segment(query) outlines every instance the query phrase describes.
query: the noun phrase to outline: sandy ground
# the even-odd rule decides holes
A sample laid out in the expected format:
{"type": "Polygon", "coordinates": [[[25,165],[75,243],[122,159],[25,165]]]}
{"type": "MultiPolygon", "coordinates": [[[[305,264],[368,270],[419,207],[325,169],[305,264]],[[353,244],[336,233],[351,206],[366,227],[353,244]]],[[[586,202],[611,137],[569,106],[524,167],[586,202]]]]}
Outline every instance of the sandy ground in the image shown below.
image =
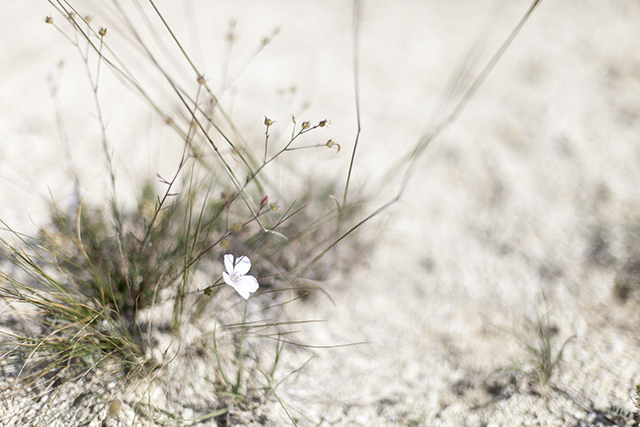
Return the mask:
{"type": "MultiPolygon", "coordinates": [[[[458,120],[439,136],[419,162],[401,201],[376,219],[363,233],[377,233],[377,247],[351,274],[326,284],[336,304],[321,299],[290,307],[294,318],[326,320],[303,329],[299,340],[315,345],[362,344],[315,351],[313,360],[279,386],[279,394],[300,425],[559,426],[612,425],[611,406],[633,411],[633,389],[640,380],[637,273],[633,268],[639,235],[640,85],[640,6],[636,1],[545,0],[458,120]],[[546,312],[543,297],[547,298],[555,352],[571,335],[550,389],[538,388],[520,374],[530,357],[517,338],[534,343],[538,317],[546,312]],[[615,282],[631,284],[626,302],[614,295],[615,282]]],[[[328,136],[343,145],[339,156],[325,156],[315,172],[346,170],[355,134],[351,6],[344,2],[161,2],[188,43],[214,87],[224,87],[220,61],[229,21],[235,18],[239,46],[229,62],[227,81],[239,74],[225,96],[235,121],[248,138],[261,138],[263,115],[285,124],[292,114],[333,120],[328,136]],[[279,28],[279,35],[243,71],[245,60],[262,38],[279,28]]],[[[434,114],[451,93],[450,84],[470,53],[480,55],[473,67],[475,76],[527,9],[527,1],[407,1],[364,1],[360,22],[360,85],[362,128],[354,184],[376,195],[372,209],[390,199],[398,183],[381,184],[384,174],[429,128],[434,114]]],[[[59,201],[69,197],[68,158],[59,135],[50,88],[54,81],[74,158],[89,194],[100,194],[103,175],[91,105],[77,52],[43,18],[53,13],[45,0],[11,1],[11,12],[0,16],[3,40],[0,46],[0,195],[0,218],[25,231],[45,220],[44,207],[50,192],[59,201]]],[[[132,180],[174,168],[166,132],[141,101],[104,76],[105,107],[122,170],[132,180]],[[160,151],[143,148],[129,141],[160,141],[160,151]],[[139,159],[135,167],[125,165],[130,158],[139,159]]],[[[271,401],[263,406],[264,418],[241,417],[239,423],[289,423],[280,406],[271,401]]],[[[93,12],[117,38],[118,28],[99,7],[93,12]]],[[[291,370],[310,357],[308,352],[288,356],[291,370]]]]}

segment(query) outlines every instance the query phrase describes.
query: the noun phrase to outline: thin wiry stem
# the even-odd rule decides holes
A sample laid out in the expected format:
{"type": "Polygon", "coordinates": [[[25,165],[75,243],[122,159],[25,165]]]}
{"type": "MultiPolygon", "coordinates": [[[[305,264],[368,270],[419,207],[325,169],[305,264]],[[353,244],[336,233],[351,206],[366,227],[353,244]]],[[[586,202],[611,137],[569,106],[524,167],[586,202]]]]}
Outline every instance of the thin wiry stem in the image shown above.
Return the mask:
{"type": "MultiPolygon", "coordinates": [[[[205,137],[210,144],[217,156],[224,166],[227,173],[236,188],[245,202],[246,205],[254,216],[262,229],[266,230],[259,218],[243,187],[240,183],[232,169],[220,152],[213,140],[207,133],[205,128],[195,115],[195,111],[190,108],[176,84],[157,63],[153,58],[150,52],[147,50],[152,60],[160,70],[174,90],[205,137]]],[[[148,0],[157,15],[191,67],[198,77],[202,75],[194,64],[175,34],[164,18],[162,14],[155,4],[153,0],[148,0]]],[[[230,140],[225,135],[223,131],[212,122],[217,131],[221,134],[226,141],[232,145],[230,140]]],[[[240,151],[236,149],[236,152],[241,155],[240,151]]]]}
{"type": "Polygon", "coordinates": [[[513,41],[542,0],[533,0],[527,11],[509,35],[482,70],[449,114],[442,120],[435,123],[431,130],[420,138],[410,155],[408,164],[403,175],[401,183],[394,197],[348,230],[335,241],[323,250],[304,267],[303,271],[307,269],[321,258],[338,243],[351,234],[371,219],[379,215],[400,200],[404,193],[410,179],[413,174],[418,161],[427,148],[435,138],[439,136],[445,129],[455,121],[464,110],[470,101],[487,78],[504,53],[513,41]]]}
{"type": "Polygon", "coordinates": [[[102,52],[104,44],[104,33],[99,34],[100,42],[98,49],[98,63],[95,78],[93,77],[89,67],[89,60],[88,56],[84,56],[84,63],[92,88],[94,101],[102,137],[102,144],[109,174],[112,193],[110,197],[110,203],[115,222],[117,232],[122,236],[122,220],[119,209],[117,200],[116,181],[116,177],[113,162],[113,155],[110,150],[103,113],[98,92],[99,88],[100,65],[102,62],[102,52]]]}
{"type": "Polygon", "coordinates": [[[345,185],[342,208],[346,207],[348,191],[353,167],[361,130],[360,105],[359,76],[359,37],[360,15],[360,0],[354,0],[353,9],[353,64],[354,82],[355,102],[357,129],[356,135],[350,161],[345,185]]]}

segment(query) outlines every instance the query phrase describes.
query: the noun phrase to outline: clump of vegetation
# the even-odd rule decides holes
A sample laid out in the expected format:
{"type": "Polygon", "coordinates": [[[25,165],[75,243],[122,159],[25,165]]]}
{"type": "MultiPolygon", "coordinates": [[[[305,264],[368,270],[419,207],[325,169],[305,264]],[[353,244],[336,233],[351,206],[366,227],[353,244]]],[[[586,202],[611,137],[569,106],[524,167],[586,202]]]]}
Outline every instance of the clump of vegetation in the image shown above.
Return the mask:
{"type": "Polygon", "coordinates": [[[559,371],[562,360],[562,356],[566,347],[575,336],[573,335],[565,339],[559,347],[556,343],[560,331],[550,320],[549,308],[545,297],[544,299],[544,312],[541,316],[538,311],[534,329],[526,335],[515,331],[508,332],[526,352],[527,359],[512,367],[498,370],[499,375],[491,375],[485,385],[487,391],[492,395],[503,398],[520,391],[524,388],[530,392],[547,396],[553,387],[552,378],[559,371]],[[519,380],[524,380],[523,384],[519,380]]]}
{"type": "Polygon", "coordinates": [[[554,374],[559,368],[564,350],[567,345],[575,336],[569,336],[557,349],[554,343],[559,331],[556,326],[552,325],[549,319],[548,306],[545,314],[541,316],[539,315],[537,320],[535,337],[530,340],[520,339],[519,340],[529,355],[528,368],[526,372],[534,382],[544,390],[547,389],[554,374]]]}
{"type": "MultiPolygon", "coordinates": [[[[330,178],[323,184],[306,186],[296,194],[274,187],[269,177],[270,167],[291,151],[306,149],[340,150],[338,143],[313,136],[329,126],[329,119],[298,122],[293,116],[291,136],[286,142],[268,140],[275,122],[265,117],[265,140],[250,143],[221,129],[234,126],[200,72],[194,67],[195,94],[178,87],[140,41],[151,62],[165,75],[183,109],[181,119],[158,108],[160,104],[122,62],[108,43],[108,29],[93,27],[91,17],[83,16],[67,1],[50,1],[70,29],[60,28],[52,16],[45,19],[79,50],[92,88],[110,190],[103,204],[85,203],[77,175],[72,173],[75,190],[72,206],[51,205],[51,223],[34,236],[26,236],[3,223],[7,238],[1,241],[0,252],[5,262],[1,276],[0,297],[6,304],[2,311],[15,322],[0,342],[7,390],[22,390],[52,402],[59,393],[65,400],[89,399],[109,407],[104,423],[124,406],[134,408],[133,417],[180,419],[181,415],[150,401],[158,386],[164,387],[163,395],[179,397],[180,386],[169,381],[172,369],[183,365],[197,353],[208,371],[197,386],[215,404],[199,413],[203,420],[225,415],[231,406],[250,407],[267,396],[276,397],[276,369],[286,346],[296,346],[288,326],[297,322],[286,317],[283,306],[322,287],[321,282],[354,263],[338,263],[339,254],[328,251],[352,228],[360,203],[336,203],[337,181],[330,178]],[[101,107],[100,68],[108,67],[136,90],[175,132],[184,148],[173,177],[158,177],[142,182],[136,206],[128,209],[118,198],[112,148],[101,107]],[[251,268],[252,286],[249,294],[236,286],[251,268]],[[73,388],[79,379],[99,388],[73,388]],[[224,292],[229,284],[241,294],[224,292]]],[[[44,403],[31,418],[45,424],[53,415],[51,407],[44,403]]],[[[188,66],[194,66],[171,29],[164,27],[178,45],[188,66]]],[[[153,6],[157,18],[166,25],[162,13],[153,6]]]]}

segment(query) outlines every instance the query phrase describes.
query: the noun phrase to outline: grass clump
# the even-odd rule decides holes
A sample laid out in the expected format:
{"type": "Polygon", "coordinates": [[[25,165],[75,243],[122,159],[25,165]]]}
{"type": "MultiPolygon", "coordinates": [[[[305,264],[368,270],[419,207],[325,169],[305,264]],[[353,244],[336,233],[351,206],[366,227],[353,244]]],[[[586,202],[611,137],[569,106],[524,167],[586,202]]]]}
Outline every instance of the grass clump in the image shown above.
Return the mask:
{"type": "Polygon", "coordinates": [[[576,336],[568,336],[558,348],[557,339],[560,330],[550,320],[549,305],[544,297],[544,313],[540,314],[536,309],[536,320],[533,325],[528,321],[529,332],[525,334],[515,331],[507,331],[525,351],[527,359],[514,366],[500,369],[489,377],[485,383],[485,387],[488,393],[499,398],[505,398],[520,391],[546,396],[554,389],[553,378],[560,368],[564,351],[569,342],[576,336]]]}
{"type": "MultiPolygon", "coordinates": [[[[174,193],[172,183],[160,182],[168,189],[158,196],[153,182],[144,183],[135,211],[116,211],[81,204],[64,211],[53,206],[52,224],[33,239],[9,229],[14,243],[3,240],[2,255],[12,264],[3,274],[0,295],[17,317],[33,319],[34,330],[12,330],[2,344],[4,365],[21,366],[10,375],[25,388],[50,394],[64,384],[85,377],[100,377],[99,383],[122,379],[113,389],[121,392],[131,383],[156,378],[156,384],[169,385],[165,371],[181,365],[177,358],[198,354],[213,370],[205,376],[210,393],[245,408],[254,406],[252,398],[262,402],[264,394],[278,383],[276,372],[280,356],[287,346],[295,345],[288,330],[296,321],[282,318],[281,310],[288,301],[308,293],[337,268],[319,264],[306,268],[305,263],[318,243],[327,244],[337,231],[335,213],[325,211],[315,223],[307,209],[318,202],[310,195],[284,209],[262,198],[253,217],[237,193],[221,185],[214,174],[204,174],[203,179],[192,176],[180,192],[174,193]],[[260,282],[259,300],[238,306],[238,295],[229,292],[220,275],[224,253],[249,256],[253,264],[251,272],[260,282]],[[195,329],[199,339],[183,341],[181,334],[195,329]],[[333,227],[328,231],[324,228],[333,222],[333,227]]],[[[148,404],[146,411],[159,416],[156,406],[148,404]]],[[[217,413],[222,408],[214,406],[207,413],[217,413]]]]}
{"type": "Polygon", "coordinates": [[[540,387],[544,390],[548,387],[554,374],[559,368],[562,359],[562,355],[567,345],[575,336],[567,337],[558,349],[554,344],[558,331],[557,327],[551,324],[549,318],[549,313],[548,308],[543,316],[538,315],[534,336],[529,340],[518,338],[518,340],[529,355],[526,372],[531,379],[540,387]]]}
{"type": "MultiPolygon", "coordinates": [[[[0,366],[6,371],[1,390],[15,398],[20,393],[42,397],[36,413],[28,415],[29,423],[46,425],[55,419],[90,422],[89,415],[81,413],[79,398],[104,407],[103,422],[119,413],[132,424],[143,419],[179,424],[228,416],[238,408],[252,412],[267,399],[279,401],[276,388],[282,380],[280,369],[284,349],[298,345],[290,334],[297,321],[286,317],[285,305],[309,292],[338,271],[338,256],[324,250],[334,245],[352,224],[360,204],[334,203],[338,182],[328,178],[323,186],[306,185],[297,193],[275,187],[268,173],[288,152],[306,149],[340,150],[339,144],[307,135],[328,127],[330,120],[297,122],[294,116],[291,135],[284,143],[268,138],[275,122],[265,117],[265,141],[245,142],[203,77],[194,67],[195,93],[177,86],[140,38],[139,47],[160,74],[165,76],[182,110],[176,114],[167,113],[109,45],[107,28],[95,26],[68,1],[50,1],[69,28],[59,27],[53,17],[46,18],[78,51],[89,79],[101,136],[109,192],[100,203],[85,203],[78,176],[72,170],[75,202],[66,207],[51,203],[51,222],[34,236],[26,236],[3,223],[5,235],[0,248],[4,260],[0,290],[6,316],[12,319],[2,330],[0,366]],[[144,180],[133,207],[126,207],[117,191],[117,168],[101,105],[101,67],[107,67],[137,92],[176,134],[183,148],[173,176],[144,180]],[[245,301],[225,284],[222,273],[224,254],[251,259],[251,272],[261,285],[259,291],[245,301]],[[185,416],[186,389],[199,409],[185,416]],[[67,408],[60,401],[72,402],[67,408]]],[[[189,68],[194,66],[169,26],[164,28],[178,46],[189,68]]],[[[158,21],[167,26],[162,13],[150,2],[158,21]]],[[[12,416],[19,417],[19,404],[12,416]]]]}

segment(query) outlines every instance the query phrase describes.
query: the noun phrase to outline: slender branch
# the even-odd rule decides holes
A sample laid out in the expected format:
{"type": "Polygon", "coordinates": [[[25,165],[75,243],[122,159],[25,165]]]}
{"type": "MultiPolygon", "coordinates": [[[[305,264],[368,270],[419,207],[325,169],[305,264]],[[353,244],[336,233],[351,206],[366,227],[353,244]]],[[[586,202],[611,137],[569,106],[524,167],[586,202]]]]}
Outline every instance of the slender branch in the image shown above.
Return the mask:
{"type": "Polygon", "coordinates": [[[360,0],[354,0],[353,9],[353,56],[354,78],[355,102],[356,111],[357,129],[354,145],[351,156],[344,192],[342,208],[346,207],[349,186],[357,149],[361,130],[360,106],[359,91],[359,43],[360,9],[360,0]]]}

